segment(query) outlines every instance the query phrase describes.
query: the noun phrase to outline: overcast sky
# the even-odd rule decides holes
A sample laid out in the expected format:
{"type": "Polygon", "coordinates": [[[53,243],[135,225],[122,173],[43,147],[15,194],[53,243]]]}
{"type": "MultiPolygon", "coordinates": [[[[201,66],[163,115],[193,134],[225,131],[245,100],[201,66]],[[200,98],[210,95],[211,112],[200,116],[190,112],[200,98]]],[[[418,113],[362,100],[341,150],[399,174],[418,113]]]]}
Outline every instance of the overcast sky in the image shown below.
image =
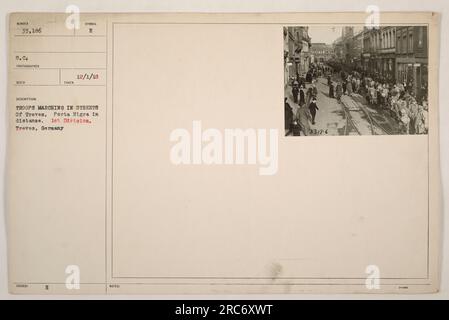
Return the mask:
{"type": "MultiPolygon", "coordinates": [[[[309,26],[309,31],[308,33],[311,38],[312,43],[317,43],[324,42],[322,43],[332,44],[334,40],[341,36],[342,32],[342,27],[338,26],[309,26]]],[[[360,27],[356,27],[354,30],[355,34],[357,31],[363,29],[360,27]]]]}
{"type": "Polygon", "coordinates": [[[309,26],[309,28],[308,33],[311,38],[312,43],[317,43],[321,42],[325,43],[330,44],[336,39],[341,36],[342,29],[338,26],[333,27],[329,26],[309,26]]]}

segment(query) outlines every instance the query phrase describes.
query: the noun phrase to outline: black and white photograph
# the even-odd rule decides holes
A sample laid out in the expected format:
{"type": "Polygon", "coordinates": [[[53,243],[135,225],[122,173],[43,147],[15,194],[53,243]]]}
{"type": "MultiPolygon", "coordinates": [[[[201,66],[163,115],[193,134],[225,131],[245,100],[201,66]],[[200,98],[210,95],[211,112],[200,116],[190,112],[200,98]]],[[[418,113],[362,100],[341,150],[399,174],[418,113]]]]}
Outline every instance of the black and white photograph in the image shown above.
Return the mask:
{"type": "Polygon", "coordinates": [[[353,135],[416,135],[428,133],[428,34],[427,26],[416,25],[410,26],[383,26],[377,27],[332,25],[328,26],[289,26],[283,28],[284,46],[284,102],[285,136],[330,136],[353,135]]]}

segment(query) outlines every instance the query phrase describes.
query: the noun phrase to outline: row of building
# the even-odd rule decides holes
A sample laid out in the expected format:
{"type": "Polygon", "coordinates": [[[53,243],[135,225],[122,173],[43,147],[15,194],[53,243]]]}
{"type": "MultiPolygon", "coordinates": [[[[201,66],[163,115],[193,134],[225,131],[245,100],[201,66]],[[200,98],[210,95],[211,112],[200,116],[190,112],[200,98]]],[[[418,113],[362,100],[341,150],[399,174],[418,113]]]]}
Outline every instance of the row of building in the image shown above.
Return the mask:
{"type": "Polygon", "coordinates": [[[331,60],[355,70],[369,74],[377,78],[396,83],[405,83],[418,96],[427,91],[428,79],[428,30],[426,26],[389,26],[374,28],[358,28],[351,26],[343,27],[341,36],[331,44],[313,42],[308,33],[308,27],[284,27],[284,67],[285,85],[290,79],[300,76],[304,76],[312,63],[325,63],[331,60]]]}
{"type": "Polygon", "coordinates": [[[311,61],[310,57],[311,39],[308,33],[308,27],[284,27],[283,31],[284,33],[284,83],[286,87],[291,79],[300,77],[305,75],[309,69],[311,61]]]}
{"type": "Polygon", "coordinates": [[[369,28],[364,28],[361,30],[355,30],[354,27],[344,27],[342,30],[342,36],[333,42],[334,52],[334,59],[355,69],[370,74],[375,77],[386,81],[398,83],[404,83],[418,96],[422,96],[423,92],[427,92],[428,80],[428,33],[427,26],[385,26],[387,27],[369,28]]]}

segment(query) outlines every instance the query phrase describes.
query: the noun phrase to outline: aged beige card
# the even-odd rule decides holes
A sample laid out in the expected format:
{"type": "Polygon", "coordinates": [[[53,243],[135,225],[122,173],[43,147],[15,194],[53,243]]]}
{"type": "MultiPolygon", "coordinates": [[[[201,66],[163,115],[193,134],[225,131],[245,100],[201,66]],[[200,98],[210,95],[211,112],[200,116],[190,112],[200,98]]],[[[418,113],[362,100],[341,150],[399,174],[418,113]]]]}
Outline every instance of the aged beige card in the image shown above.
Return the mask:
{"type": "Polygon", "coordinates": [[[406,13],[184,14],[111,14],[15,13],[10,15],[8,103],[9,116],[8,203],[9,280],[11,293],[65,293],[270,293],[329,292],[404,293],[435,292],[439,289],[440,203],[438,125],[438,93],[439,19],[435,13],[406,13]]]}

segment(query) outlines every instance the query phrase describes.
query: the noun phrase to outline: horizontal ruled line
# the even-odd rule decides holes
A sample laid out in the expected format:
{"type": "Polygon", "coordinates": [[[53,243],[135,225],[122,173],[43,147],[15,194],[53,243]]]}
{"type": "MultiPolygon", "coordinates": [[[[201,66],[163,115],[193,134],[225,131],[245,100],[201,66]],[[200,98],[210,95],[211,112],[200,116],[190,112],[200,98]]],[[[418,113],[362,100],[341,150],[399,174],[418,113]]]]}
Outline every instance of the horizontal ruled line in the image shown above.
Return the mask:
{"type": "Polygon", "coordinates": [[[95,84],[87,85],[83,85],[77,84],[79,85],[73,84],[61,84],[49,85],[41,84],[43,85],[35,84],[22,85],[20,84],[14,84],[14,86],[19,87],[31,87],[35,86],[37,87],[41,86],[58,87],[62,86],[63,87],[74,87],[78,86],[95,87],[104,87],[107,85],[93,85],[95,84]]]}
{"type": "Polygon", "coordinates": [[[98,54],[104,54],[107,52],[103,51],[73,51],[75,52],[67,51],[14,51],[14,53],[29,53],[33,54],[36,53],[49,54],[58,53],[77,54],[91,54],[89,53],[98,54]]]}
{"type": "Polygon", "coordinates": [[[56,70],[60,69],[65,70],[106,70],[106,68],[102,67],[74,67],[76,68],[70,67],[39,67],[29,66],[25,66],[23,67],[14,67],[15,70],[24,70],[31,69],[36,70],[40,69],[45,70],[56,70]]]}
{"type": "Polygon", "coordinates": [[[33,34],[35,35],[19,34],[15,34],[14,37],[107,37],[104,35],[41,35],[33,34]]]}

